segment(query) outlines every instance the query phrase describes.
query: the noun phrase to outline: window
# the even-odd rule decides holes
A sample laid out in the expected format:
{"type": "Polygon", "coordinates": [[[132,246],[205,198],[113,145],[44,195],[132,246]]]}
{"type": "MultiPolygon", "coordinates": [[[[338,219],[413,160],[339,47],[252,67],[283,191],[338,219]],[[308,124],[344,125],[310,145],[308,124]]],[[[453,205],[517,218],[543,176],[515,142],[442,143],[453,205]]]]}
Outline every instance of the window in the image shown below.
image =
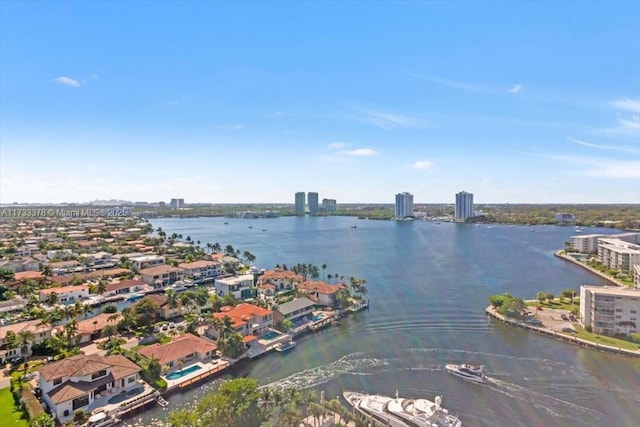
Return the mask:
{"type": "Polygon", "coordinates": [[[130,377],[127,379],[127,383],[129,383],[129,384],[134,382],[135,381],[135,377],[130,377]]]}
{"type": "Polygon", "coordinates": [[[60,378],[56,379],[53,380],[53,385],[56,386],[61,384],[62,383],[62,379],[60,378]]]}
{"type": "Polygon", "coordinates": [[[92,374],[91,377],[91,379],[94,379],[102,377],[108,374],[106,370],[101,370],[97,372],[92,374]]]}
{"type": "Polygon", "coordinates": [[[618,312],[622,312],[623,310],[619,308],[618,308],[614,311],[618,312]]]}
{"type": "Polygon", "coordinates": [[[638,312],[635,310],[630,310],[630,313],[635,314],[638,312]]]}

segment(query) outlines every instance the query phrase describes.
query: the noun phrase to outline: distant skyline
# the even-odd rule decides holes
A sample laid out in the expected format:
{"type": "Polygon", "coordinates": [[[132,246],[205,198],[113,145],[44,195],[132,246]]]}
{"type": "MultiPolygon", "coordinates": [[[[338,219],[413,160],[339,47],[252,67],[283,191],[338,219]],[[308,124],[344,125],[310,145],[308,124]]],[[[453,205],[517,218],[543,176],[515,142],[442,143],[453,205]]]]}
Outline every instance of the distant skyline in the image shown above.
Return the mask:
{"type": "Polygon", "coordinates": [[[640,2],[170,2],[37,2],[1,1],[0,10],[0,203],[52,203],[115,199],[155,202],[180,197],[187,203],[292,203],[295,192],[312,190],[341,203],[393,203],[395,194],[409,191],[418,203],[455,203],[455,194],[463,190],[474,194],[475,203],[640,203],[640,2]]]}

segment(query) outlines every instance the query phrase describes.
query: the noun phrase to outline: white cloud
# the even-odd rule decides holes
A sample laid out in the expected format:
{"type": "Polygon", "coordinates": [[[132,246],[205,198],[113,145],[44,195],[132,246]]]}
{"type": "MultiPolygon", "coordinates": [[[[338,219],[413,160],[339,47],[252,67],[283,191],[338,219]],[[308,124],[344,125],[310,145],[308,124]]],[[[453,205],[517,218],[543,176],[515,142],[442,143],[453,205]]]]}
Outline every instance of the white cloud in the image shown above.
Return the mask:
{"type": "Polygon", "coordinates": [[[77,80],[65,76],[61,76],[56,78],[52,80],[56,83],[65,85],[73,87],[79,87],[81,83],[77,80]]]}
{"type": "Polygon", "coordinates": [[[421,170],[430,168],[433,165],[432,162],[428,161],[415,161],[410,167],[414,169],[419,169],[421,170]]]}
{"type": "Polygon", "coordinates": [[[347,156],[364,157],[373,156],[377,156],[378,154],[379,153],[374,150],[369,148],[358,148],[360,149],[349,150],[339,151],[336,153],[347,156]]]}
{"type": "Polygon", "coordinates": [[[353,109],[360,114],[356,119],[382,129],[390,129],[402,127],[421,127],[425,125],[421,120],[405,115],[377,111],[359,108],[353,109]]]}
{"type": "Polygon", "coordinates": [[[636,148],[627,147],[621,146],[610,146],[591,143],[587,142],[571,137],[567,137],[567,140],[575,144],[581,145],[583,146],[601,149],[625,152],[633,154],[640,154],[640,149],[636,148]]]}
{"type": "Polygon", "coordinates": [[[625,98],[618,100],[612,101],[611,104],[615,109],[619,110],[632,112],[636,113],[640,113],[640,99],[625,98]]]}
{"type": "Polygon", "coordinates": [[[237,123],[236,124],[226,125],[222,125],[218,126],[219,129],[230,130],[240,130],[246,128],[245,124],[237,123]]]}
{"type": "Polygon", "coordinates": [[[515,94],[519,93],[522,89],[522,85],[520,84],[516,84],[515,86],[510,89],[509,88],[509,93],[515,94]]]}
{"type": "Polygon", "coordinates": [[[595,131],[598,133],[607,135],[630,136],[635,137],[640,136],[640,114],[633,114],[627,117],[617,117],[617,126],[610,128],[599,129],[595,131]]]}
{"type": "Polygon", "coordinates": [[[413,73],[409,73],[411,76],[422,79],[426,80],[460,90],[467,92],[482,93],[492,93],[497,92],[495,88],[463,82],[435,77],[422,75],[413,73]]]}
{"type": "Polygon", "coordinates": [[[351,144],[344,142],[334,142],[327,145],[326,148],[330,150],[338,150],[343,149],[349,146],[351,144]]]}
{"type": "Polygon", "coordinates": [[[640,161],[632,160],[610,160],[599,158],[572,156],[549,156],[549,158],[567,163],[583,165],[588,167],[581,167],[579,174],[593,177],[604,178],[628,179],[629,178],[640,178],[640,161]]]}

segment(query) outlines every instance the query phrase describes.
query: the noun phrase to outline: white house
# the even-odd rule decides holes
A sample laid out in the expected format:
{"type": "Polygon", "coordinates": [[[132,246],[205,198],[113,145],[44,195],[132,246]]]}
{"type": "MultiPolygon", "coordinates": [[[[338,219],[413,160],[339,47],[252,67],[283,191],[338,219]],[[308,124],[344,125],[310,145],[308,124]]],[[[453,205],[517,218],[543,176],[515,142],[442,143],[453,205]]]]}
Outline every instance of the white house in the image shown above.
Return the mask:
{"type": "Polygon", "coordinates": [[[179,264],[178,267],[184,269],[186,276],[192,277],[195,283],[199,283],[211,281],[213,280],[222,273],[222,263],[218,261],[204,260],[201,260],[192,262],[179,264]]]}
{"type": "Polygon", "coordinates": [[[77,301],[81,301],[89,297],[89,285],[85,284],[80,285],[41,289],[39,292],[39,301],[44,302],[50,294],[54,293],[58,295],[58,302],[62,304],[72,304],[77,301]]]}
{"type": "MultiPolygon", "coordinates": [[[[222,321],[226,316],[230,318],[236,331],[245,337],[252,335],[257,337],[262,335],[270,329],[273,325],[273,311],[247,303],[241,303],[234,307],[223,307],[219,313],[215,313],[212,315],[222,321]]],[[[218,332],[214,327],[210,327],[207,332],[207,335],[215,339],[218,337],[218,332]]]]}
{"type": "Polygon", "coordinates": [[[301,276],[290,270],[276,269],[272,269],[264,272],[258,279],[258,285],[269,284],[275,285],[275,291],[279,292],[293,289],[295,285],[300,283],[304,280],[301,276]]]}
{"type": "Polygon", "coordinates": [[[157,255],[142,255],[129,258],[138,270],[139,270],[159,265],[165,264],[165,257],[157,255]]]}
{"type": "Polygon", "coordinates": [[[61,424],[69,421],[73,418],[75,410],[86,410],[95,409],[92,405],[94,401],[105,395],[115,395],[121,392],[140,387],[138,380],[141,368],[122,355],[102,356],[95,354],[91,355],[78,355],[47,364],[38,369],[39,375],[39,386],[44,400],[54,416],[61,424]]]}
{"type": "Polygon", "coordinates": [[[219,278],[215,279],[215,291],[218,296],[223,297],[227,294],[232,293],[236,299],[247,299],[252,297],[251,287],[252,289],[255,277],[251,274],[244,274],[244,275],[219,278]]]}
{"type": "Polygon", "coordinates": [[[198,337],[189,333],[187,333],[165,344],[155,344],[139,349],[138,352],[145,357],[157,359],[162,366],[166,366],[169,372],[177,368],[188,366],[197,362],[209,362],[216,357],[217,344],[205,338],[198,337]]]}
{"type": "Polygon", "coordinates": [[[26,331],[33,333],[33,342],[28,345],[28,355],[31,355],[31,348],[32,344],[39,343],[46,339],[51,338],[52,328],[48,326],[41,325],[39,320],[30,320],[28,321],[20,322],[2,326],[0,326],[0,362],[5,363],[10,360],[24,355],[20,346],[17,347],[9,345],[8,335],[14,334],[17,338],[21,332],[26,331]]]}
{"type": "Polygon", "coordinates": [[[184,275],[184,270],[180,268],[164,264],[147,268],[140,270],[141,279],[147,284],[157,288],[169,286],[182,279],[184,275]]]}

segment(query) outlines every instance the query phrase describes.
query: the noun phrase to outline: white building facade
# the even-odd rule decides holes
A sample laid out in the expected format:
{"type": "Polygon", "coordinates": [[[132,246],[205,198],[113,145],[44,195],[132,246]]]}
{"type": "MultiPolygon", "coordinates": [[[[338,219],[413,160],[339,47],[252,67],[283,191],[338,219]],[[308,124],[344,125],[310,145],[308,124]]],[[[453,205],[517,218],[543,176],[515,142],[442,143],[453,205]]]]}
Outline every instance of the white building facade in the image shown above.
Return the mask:
{"type": "Polygon", "coordinates": [[[218,296],[223,297],[228,293],[232,293],[236,299],[246,299],[252,297],[252,288],[254,284],[254,276],[251,274],[245,274],[245,275],[217,278],[215,281],[215,291],[218,296]]]}
{"type": "Polygon", "coordinates": [[[592,328],[593,332],[605,335],[614,335],[619,334],[626,335],[637,332],[640,309],[640,290],[619,287],[599,286],[580,286],[580,321],[582,326],[586,328],[592,328]]]}

